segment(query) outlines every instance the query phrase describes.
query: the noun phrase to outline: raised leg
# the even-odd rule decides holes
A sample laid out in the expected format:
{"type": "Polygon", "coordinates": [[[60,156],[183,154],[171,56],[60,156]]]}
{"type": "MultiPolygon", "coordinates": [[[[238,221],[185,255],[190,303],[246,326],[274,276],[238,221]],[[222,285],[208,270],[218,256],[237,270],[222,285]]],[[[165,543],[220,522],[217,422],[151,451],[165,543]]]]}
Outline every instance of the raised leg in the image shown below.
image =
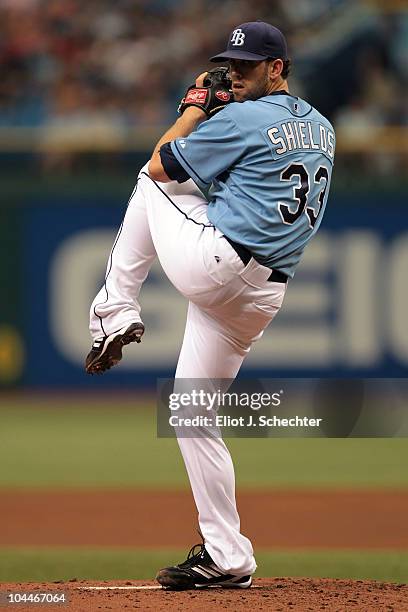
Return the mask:
{"type": "Polygon", "coordinates": [[[103,286],[93,301],[90,311],[90,331],[93,339],[109,335],[133,322],[141,322],[138,298],[141,287],[146,278],[157,253],[168,276],[177,287],[177,279],[182,276],[181,265],[186,256],[182,246],[194,253],[193,243],[189,230],[201,231],[201,224],[185,228],[187,213],[201,218],[208,224],[206,213],[206,200],[191,180],[181,185],[173,182],[165,184],[153,182],[147,175],[147,164],[140,172],[137,184],[132,195],[123,221],[117,235],[108,260],[105,281],[103,286]]]}

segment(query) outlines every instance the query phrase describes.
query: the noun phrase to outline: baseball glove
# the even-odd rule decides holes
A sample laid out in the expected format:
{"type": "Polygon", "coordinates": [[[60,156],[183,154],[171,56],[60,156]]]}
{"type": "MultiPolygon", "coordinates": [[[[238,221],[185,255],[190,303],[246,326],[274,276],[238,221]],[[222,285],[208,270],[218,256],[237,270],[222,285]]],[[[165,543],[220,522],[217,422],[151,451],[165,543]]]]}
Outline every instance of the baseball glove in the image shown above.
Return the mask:
{"type": "Polygon", "coordinates": [[[223,108],[228,104],[233,101],[233,95],[231,89],[231,80],[229,77],[227,67],[217,67],[207,72],[203,82],[204,87],[196,87],[196,85],[191,85],[187,90],[178,108],[180,116],[188,106],[195,106],[201,109],[206,113],[208,118],[212,116],[223,108]]]}

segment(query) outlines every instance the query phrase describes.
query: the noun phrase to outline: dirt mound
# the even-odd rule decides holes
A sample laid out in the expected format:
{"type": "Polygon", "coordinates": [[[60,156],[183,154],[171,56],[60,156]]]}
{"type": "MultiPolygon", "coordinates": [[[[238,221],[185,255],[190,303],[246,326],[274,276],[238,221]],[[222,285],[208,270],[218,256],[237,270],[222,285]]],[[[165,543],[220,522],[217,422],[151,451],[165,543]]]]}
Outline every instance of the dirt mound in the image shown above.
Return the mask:
{"type": "MultiPolygon", "coordinates": [[[[153,583],[138,581],[98,582],[76,581],[42,584],[2,584],[0,588],[3,598],[5,591],[21,592],[56,593],[66,592],[68,600],[68,605],[46,605],[47,612],[69,610],[77,612],[91,612],[99,610],[126,610],[179,611],[228,610],[232,611],[263,610],[271,612],[304,611],[324,610],[328,612],[343,610],[372,612],[378,610],[401,612],[408,610],[408,585],[357,580],[345,580],[298,578],[259,578],[254,580],[253,588],[246,590],[234,590],[218,588],[203,590],[176,592],[165,591],[153,583]]],[[[20,604],[12,607],[21,612],[27,612],[41,608],[32,604],[20,604]]]]}

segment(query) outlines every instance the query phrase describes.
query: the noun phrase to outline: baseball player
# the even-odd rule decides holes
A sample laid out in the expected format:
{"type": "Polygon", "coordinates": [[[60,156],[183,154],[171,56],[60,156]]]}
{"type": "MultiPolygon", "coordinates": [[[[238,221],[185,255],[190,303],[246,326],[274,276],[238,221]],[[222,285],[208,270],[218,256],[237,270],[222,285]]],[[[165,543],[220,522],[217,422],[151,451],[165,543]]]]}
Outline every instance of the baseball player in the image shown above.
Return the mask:
{"type": "MultiPolygon", "coordinates": [[[[229,74],[222,68],[199,76],[180,105],[180,117],[158,142],[149,163],[142,169],[109,258],[105,282],[91,306],[90,329],[94,342],[86,361],[86,372],[100,374],[120,361],[124,344],[140,342],[144,329],[137,300],[142,285],[156,255],[170,281],[189,302],[186,327],[175,376],[175,386],[186,379],[218,380],[235,378],[253,343],[259,339],[282,305],[288,279],[292,277],[304,249],[320,225],[328,197],[336,139],[330,122],[307,102],[289,93],[287,79],[290,64],[285,38],[277,28],[260,21],[241,24],[230,35],[226,51],[215,56],[210,61],[229,63],[229,74]],[[210,186],[208,200],[201,193],[210,186]]],[[[160,570],[156,580],[168,589],[185,589],[216,585],[249,588],[256,565],[250,540],[241,533],[235,498],[234,471],[230,455],[221,437],[200,435],[178,438],[198,511],[203,543],[192,548],[185,562],[160,570]]]]}

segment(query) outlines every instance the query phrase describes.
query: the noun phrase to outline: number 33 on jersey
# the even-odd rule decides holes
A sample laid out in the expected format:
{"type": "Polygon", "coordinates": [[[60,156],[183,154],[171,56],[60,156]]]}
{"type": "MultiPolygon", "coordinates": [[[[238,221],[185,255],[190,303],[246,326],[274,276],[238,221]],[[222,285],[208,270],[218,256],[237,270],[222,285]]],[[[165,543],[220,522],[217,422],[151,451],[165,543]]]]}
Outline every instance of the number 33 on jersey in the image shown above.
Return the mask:
{"type": "MultiPolygon", "coordinates": [[[[304,212],[308,216],[310,228],[314,228],[325,201],[326,192],[329,182],[330,169],[324,164],[318,166],[305,155],[303,163],[291,163],[279,174],[282,181],[293,181],[296,177],[299,183],[293,189],[292,201],[297,203],[296,209],[292,210],[291,203],[279,202],[279,209],[283,222],[287,224],[293,224],[304,212]],[[310,173],[312,173],[313,180],[311,193],[311,186],[310,173]],[[316,191],[315,184],[320,186],[316,191]]],[[[335,141],[334,132],[317,121],[288,121],[268,129],[268,135],[272,143],[276,146],[275,155],[282,155],[296,151],[306,152],[311,151],[319,151],[327,156],[332,163],[334,156],[334,145],[335,141]]]]}
{"type": "Polygon", "coordinates": [[[213,118],[201,124],[198,129],[187,138],[174,141],[171,146],[175,156],[191,177],[203,188],[210,184],[208,218],[221,231],[232,240],[245,246],[262,265],[282,271],[291,277],[306,245],[319,227],[326,205],[329,191],[335,148],[334,130],[329,121],[307,102],[284,91],[279,91],[254,101],[230,104],[213,118]]]}

